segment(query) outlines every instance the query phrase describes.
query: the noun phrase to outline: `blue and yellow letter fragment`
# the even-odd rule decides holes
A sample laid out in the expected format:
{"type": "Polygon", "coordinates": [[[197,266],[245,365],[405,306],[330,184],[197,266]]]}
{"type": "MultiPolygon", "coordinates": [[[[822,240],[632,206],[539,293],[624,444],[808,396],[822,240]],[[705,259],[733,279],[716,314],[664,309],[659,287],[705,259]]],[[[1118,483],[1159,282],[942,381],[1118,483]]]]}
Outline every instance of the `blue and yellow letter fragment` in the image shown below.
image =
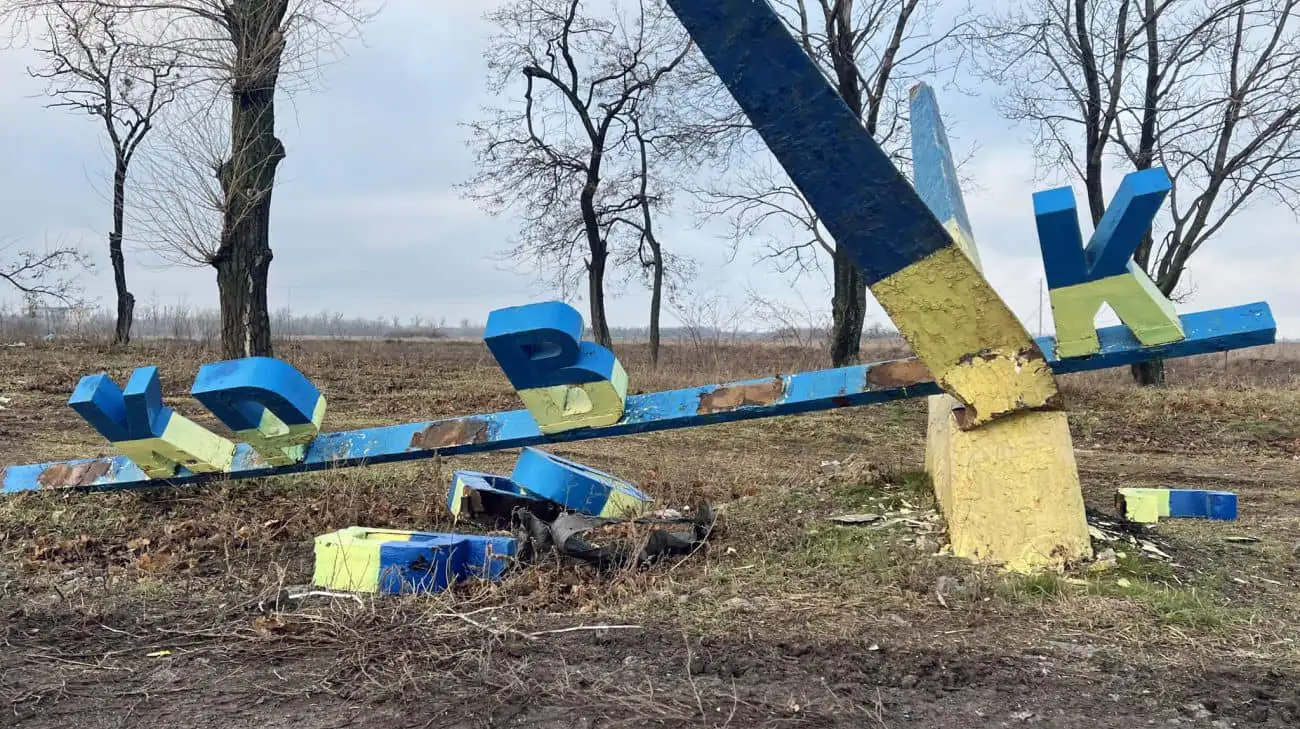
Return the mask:
{"type": "Polygon", "coordinates": [[[1131,258],[1139,243],[1150,231],[1153,219],[1172,185],[1166,172],[1159,167],[1128,173],[1085,249],[1083,245],[1073,190],[1067,186],[1034,194],[1034,209],[1055,323],[1058,357],[1065,358],[1096,354],[1101,350],[1094,321],[1103,304],[1108,304],[1143,346],[1156,346],[1183,340],[1184,332],[1172,303],[1131,258]]]}
{"type": "Polygon", "coordinates": [[[543,433],[554,433],[585,427],[596,427],[614,424],[622,418],[628,383],[626,371],[612,352],[594,343],[581,341],[583,323],[581,315],[572,307],[562,302],[552,301],[493,311],[489,316],[484,335],[485,342],[543,433]]]}
{"type": "Polygon", "coordinates": [[[214,434],[163,405],[159,375],[156,367],[146,367],[134,370],[123,392],[105,373],[82,377],[68,404],[152,479],[175,476],[178,466],[195,473],[205,473],[229,471],[236,445],[231,441],[214,434]]]}
{"type": "Polygon", "coordinates": [[[303,374],[287,362],[270,357],[252,357],[206,364],[200,369],[190,393],[256,451],[267,462],[274,465],[291,465],[302,460],[306,447],[319,433],[326,408],[326,399],[303,374]]]}

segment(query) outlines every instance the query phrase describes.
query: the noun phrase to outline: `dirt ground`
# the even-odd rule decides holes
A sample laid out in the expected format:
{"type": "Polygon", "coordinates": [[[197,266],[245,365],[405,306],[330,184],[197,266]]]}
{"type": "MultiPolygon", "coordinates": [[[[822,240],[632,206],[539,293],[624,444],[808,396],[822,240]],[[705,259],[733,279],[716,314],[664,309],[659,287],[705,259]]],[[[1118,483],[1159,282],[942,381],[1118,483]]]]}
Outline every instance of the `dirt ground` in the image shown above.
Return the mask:
{"type": "MultiPolygon", "coordinates": [[[[1114,518],[1113,493],[1118,486],[1203,487],[1237,491],[1241,516],[1236,523],[1165,521],[1140,544],[1101,538],[1095,547],[1117,553],[1106,565],[1079,565],[1060,575],[1015,576],[946,556],[944,536],[923,472],[923,401],[564,445],[554,451],[633,480],[665,506],[683,508],[703,498],[723,507],[718,532],[705,551],[642,571],[599,576],[584,568],[549,564],[518,571],[499,585],[472,584],[428,598],[294,597],[310,579],[313,536],[350,525],[449,531],[444,497],[452,468],[510,472],[513,452],[190,488],[106,494],[30,494],[0,499],[0,726],[46,727],[537,727],[1016,727],[1300,727],[1300,361],[1289,347],[1279,346],[1171,364],[1167,389],[1138,390],[1118,371],[1063,379],[1086,501],[1099,524],[1114,518]],[[883,514],[885,526],[839,526],[827,516],[863,512],[883,514]]],[[[305,371],[327,394],[329,431],[519,407],[484,347],[464,342],[311,342],[282,345],[278,353],[305,371]]],[[[107,454],[108,446],[64,404],[80,375],[106,370],[121,380],[135,366],[159,364],[169,405],[220,431],[186,393],[199,364],[216,355],[179,344],[153,343],[129,350],[58,343],[0,350],[0,465],[107,454]]],[[[676,345],[653,372],[636,346],[619,351],[638,392],[825,366],[817,353],[785,347],[676,345]]]]}

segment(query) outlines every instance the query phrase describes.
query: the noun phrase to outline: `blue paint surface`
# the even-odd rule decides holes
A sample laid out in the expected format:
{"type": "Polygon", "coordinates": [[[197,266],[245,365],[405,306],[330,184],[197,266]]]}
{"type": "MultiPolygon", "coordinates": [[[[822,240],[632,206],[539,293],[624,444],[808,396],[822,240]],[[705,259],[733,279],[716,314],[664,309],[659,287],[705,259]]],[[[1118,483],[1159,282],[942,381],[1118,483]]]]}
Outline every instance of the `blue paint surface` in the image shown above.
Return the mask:
{"type": "Polygon", "coordinates": [[[1171,187],[1168,175],[1163,168],[1152,168],[1127,174],[1086,246],[1082,248],[1076,199],[1072,189],[1065,187],[1034,193],[1033,200],[1037,231],[1049,288],[1055,289],[1124,274],[1138,245],[1151,228],[1154,219],[1171,187]]]}
{"type": "Polygon", "coordinates": [[[480,472],[460,470],[453,473],[447,499],[448,510],[455,514],[456,485],[459,480],[466,488],[483,493],[495,494],[534,501],[540,500],[538,496],[527,491],[508,477],[500,475],[480,472]]]}
{"type": "Polygon", "coordinates": [[[1174,489],[1169,492],[1169,514],[1171,518],[1195,518],[1217,520],[1235,520],[1237,516],[1237,495],[1231,492],[1179,489],[1174,489]]]}
{"type": "Polygon", "coordinates": [[[911,91],[910,112],[915,189],[935,217],[942,222],[954,220],[968,237],[973,238],[972,227],[960,188],[948,138],[934,91],[927,84],[919,84],[911,91]]]}
{"type": "Polygon", "coordinates": [[[389,541],[380,545],[379,592],[383,594],[403,594],[441,592],[460,581],[473,578],[499,580],[509,565],[509,560],[517,553],[518,541],[509,537],[490,537],[474,535],[438,533],[414,533],[408,541],[389,541]]]}
{"type": "Polygon", "coordinates": [[[1086,282],[1088,278],[1083,245],[1074,190],[1068,186],[1034,193],[1033,202],[1036,227],[1048,286],[1053,289],[1060,288],[1086,282]]]}
{"type": "Polygon", "coordinates": [[[1143,347],[1129,329],[1122,325],[1097,329],[1101,350],[1097,354],[1061,360],[1055,355],[1055,339],[1047,336],[1037,339],[1053,372],[1060,374],[1109,368],[1158,359],[1169,359],[1269,344],[1275,341],[1275,322],[1267,303],[1259,302],[1241,306],[1182,315],[1180,319],[1186,336],[1185,340],[1161,346],[1143,347]]]}
{"type": "Polygon", "coordinates": [[[124,390],[119,388],[107,374],[102,373],[81,378],[68,402],[69,406],[109,441],[116,442],[161,437],[173,412],[163,405],[160,381],[157,367],[135,368],[124,390]]]}
{"type": "Polygon", "coordinates": [[[269,410],[288,426],[311,423],[321,393],[308,378],[286,361],[268,357],[251,357],[206,364],[200,368],[190,393],[230,429],[237,431],[253,429],[261,425],[264,411],[269,410]]]}
{"type": "Polygon", "coordinates": [[[667,0],[670,5],[748,118],[835,240],[850,253],[869,286],[952,244],[947,232],[791,34],[772,6],[761,0],[667,0]]]}
{"type": "Polygon", "coordinates": [[[105,372],[81,378],[67,404],[108,441],[114,442],[130,440],[126,411],[122,391],[105,372]]]}
{"type": "Polygon", "coordinates": [[[1142,239],[1151,229],[1153,221],[1173,184],[1164,168],[1151,168],[1127,174],[1098,224],[1085,252],[1090,281],[1126,273],[1128,263],[1142,239]]]}
{"type": "Polygon", "coordinates": [[[495,310],[490,313],[484,334],[485,343],[516,390],[580,384],[610,380],[618,362],[613,353],[594,343],[580,341],[584,328],[581,313],[564,302],[553,301],[495,310]]]}
{"type": "MultiPolygon", "coordinates": [[[[230,478],[248,478],[446,456],[634,434],[879,403],[941,393],[933,381],[906,386],[874,385],[870,373],[890,367],[895,361],[780,376],[784,393],[770,402],[701,413],[701,399],[723,386],[715,385],[629,396],[623,419],[615,425],[543,435],[526,409],[334,433],[322,433],[307,447],[303,462],[283,467],[268,466],[247,444],[238,445],[230,474],[194,474],[182,468],[174,478],[151,480],[124,456],[7,467],[3,473],[3,494],[59,487],[64,481],[43,485],[39,478],[53,465],[83,472],[98,465],[108,470],[85,483],[77,481],[76,489],[113,490],[187,484],[230,478]],[[430,444],[422,440],[426,432],[458,424],[458,430],[472,434],[462,440],[430,444]]],[[[1142,361],[1190,356],[1272,343],[1275,337],[1275,324],[1267,303],[1254,304],[1181,316],[1187,339],[1170,345],[1144,348],[1123,325],[1099,330],[1102,351],[1096,355],[1062,360],[1055,358],[1055,340],[1047,336],[1037,341],[1053,371],[1058,374],[1116,367],[1142,361]]],[[[737,384],[770,385],[771,377],[737,384]]]]}
{"type": "Polygon", "coordinates": [[[569,510],[602,517],[602,512],[614,491],[620,491],[644,502],[650,502],[651,498],[626,481],[595,469],[534,448],[525,448],[516,463],[511,479],[514,483],[540,498],[554,502],[569,510]]]}

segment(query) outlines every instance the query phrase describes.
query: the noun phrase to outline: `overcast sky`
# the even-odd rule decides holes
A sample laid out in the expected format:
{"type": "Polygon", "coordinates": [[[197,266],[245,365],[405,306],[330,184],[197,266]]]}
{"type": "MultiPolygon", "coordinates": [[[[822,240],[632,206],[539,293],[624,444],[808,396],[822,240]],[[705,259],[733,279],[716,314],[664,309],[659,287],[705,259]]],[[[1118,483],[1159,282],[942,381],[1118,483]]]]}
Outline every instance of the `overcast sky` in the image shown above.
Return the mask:
{"type": "MultiPolygon", "coordinates": [[[[489,29],[478,1],[392,0],[365,30],[365,43],[352,43],[347,57],[327,70],[325,87],[282,104],[278,129],[289,154],[280,169],[273,210],[270,296],[272,308],[290,307],[295,312],[340,311],[348,315],[483,321],[491,309],[550,297],[551,292],[527,275],[504,269],[492,256],[509,246],[513,221],[487,217],[452,187],[473,174],[472,158],[459,122],[471,119],[484,102],[482,50],[489,29]]],[[[25,76],[33,57],[21,51],[0,52],[0,236],[39,248],[47,238],[77,241],[101,263],[84,285],[101,303],[111,304],[112,284],[104,241],[110,211],[103,192],[108,168],[101,127],[88,118],[44,108],[40,85],[25,76]]],[[[1032,217],[1031,195],[1037,188],[1027,130],[1010,129],[993,108],[995,88],[976,99],[940,90],[940,103],[955,122],[950,132],[959,154],[975,149],[966,174],[978,183],[967,191],[967,203],[988,277],[1030,328],[1037,328],[1041,266],[1032,217]]],[[[1294,281],[1300,269],[1300,227],[1287,209],[1263,202],[1243,213],[1194,258],[1188,276],[1196,293],[1179,307],[1182,312],[1266,300],[1272,304],[1282,336],[1300,337],[1300,291],[1294,281]]],[[[791,285],[789,277],[754,262],[751,250],[724,265],[727,245],[708,231],[694,231],[684,219],[661,234],[667,244],[701,261],[698,290],[727,296],[738,308],[748,287],[795,305],[827,309],[828,281],[816,274],[791,285]]],[[[148,252],[132,251],[128,261],[130,287],[142,303],[216,306],[215,278],[211,269],[166,268],[148,252]]],[[[644,326],[648,296],[635,288],[616,287],[608,308],[614,325],[644,326]]],[[[873,303],[868,319],[886,321],[873,303]]],[[[0,301],[16,302],[12,293],[0,289],[0,301]]]]}

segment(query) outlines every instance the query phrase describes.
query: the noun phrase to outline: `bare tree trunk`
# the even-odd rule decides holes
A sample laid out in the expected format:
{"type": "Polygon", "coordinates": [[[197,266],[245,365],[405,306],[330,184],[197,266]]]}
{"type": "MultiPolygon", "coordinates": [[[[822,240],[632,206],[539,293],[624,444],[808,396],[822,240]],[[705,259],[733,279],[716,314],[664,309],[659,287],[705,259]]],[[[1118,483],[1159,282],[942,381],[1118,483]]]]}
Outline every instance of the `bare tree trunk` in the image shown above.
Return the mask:
{"type": "Polygon", "coordinates": [[[279,29],[287,9],[287,0],[239,0],[226,12],[236,55],[232,87],[231,156],[218,172],[225,203],[221,245],[212,261],[217,273],[221,318],[223,357],[271,356],[272,350],[267,288],[272,253],[269,240],[271,202],[277,167],[286,154],[282,143],[275,135],[275,93],[285,41],[279,29]]]}
{"type": "MultiPolygon", "coordinates": [[[[594,340],[604,347],[610,347],[612,343],[605,312],[604,279],[608,255],[608,249],[600,228],[600,221],[595,209],[594,198],[599,181],[597,177],[596,181],[589,180],[582,193],[580,203],[590,255],[587,265],[589,304],[592,331],[594,340]]],[[[590,176],[598,175],[599,165],[599,157],[595,155],[598,161],[591,168],[597,171],[590,176]]]]}
{"type": "Polygon", "coordinates": [[[113,226],[109,236],[110,259],[113,271],[116,295],[116,317],[114,343],[120,345],[127,345],[130,341],[130,333],[133,320],[134,298],[127,288],[123,247],[125,199],[125,190],[128,162],[120,153],[115,162],[113,189],[113,226]]]}
{"type": "Polygon", "coordinates": [[[850,365],[859,362],[860,344],[865,316],[866,288],[859,270],[847,254],[837,247],[834,257],[834,285],[832,303],[831,357],[833,365],[837,367],[850,365]]]}
{"type": "Polygon", "coordinates": [[[664,278],[664,262],[661,249],[657,242],[652,239],[653,263],[652,293],[650,307],[650,332],[649,336],[650,356],[652,367],[657,368],[660,355],[660,319],[662,304],[662,294],[664,278]]]}
{"type": "MultiPolygon", "coordinates": [[[[833,366],[839,367],[858,363],[860,344],[865,317],[866,285],[858,268],[850,256],[837,246],[833,259],[833,272],[834,282],[832,304],[831,354],[833,366]]],[[[852,10],[853,2],[836,3],[833,23],[828,23],[830,54],[836,77],[838,92],[857,117],[863,118],[864,106],[854,45],[854,30],[852,26],[852,10]]],[[[871,117],[865,121],[869,132],[874,136],[878,109],[873,107],[871,117]]]]}
{"type": "Polygon", "coordinates": [[[265,242],[265,229],[257,230],[255,225],[244,224],[236,234],[246,237],[233,237],[228,253],[215,261],[220,307],[223,358],[234,359],[255,356],[270,356],[272,352],[267,296],[267,283],[272,254],[269,246],[257,244],[258,236],[265,242]]]}

